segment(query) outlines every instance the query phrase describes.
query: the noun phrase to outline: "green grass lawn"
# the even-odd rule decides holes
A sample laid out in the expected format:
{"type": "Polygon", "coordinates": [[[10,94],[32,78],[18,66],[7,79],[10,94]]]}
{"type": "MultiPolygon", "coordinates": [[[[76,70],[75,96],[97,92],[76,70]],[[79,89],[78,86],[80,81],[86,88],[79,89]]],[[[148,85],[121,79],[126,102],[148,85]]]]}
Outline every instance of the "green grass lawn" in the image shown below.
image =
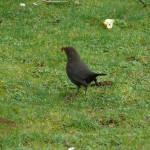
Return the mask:
{"type": "MultiPolygon", "coordinates": [[[[80,5],[76,4],[72,1],[62,4],[51,4],[47,5],[40,0],[36,1],[38,5],[36,6],[32,4],[36,0],[25,0],[21,1],[17,0],[0,0],[1,15],[0,20],[0,33],[1,37],[0,42],[0,139],[0,149],[5,150],[29,150],[34,149],[41,150],[65,150],[71,146],[78,150],[117,150],[150,150],[150,144],[150,69],[150,7],[142,7],[142,4],[138,1],[127,0],[123,1],[117,0],[113,1],[109,0],[81,0],[80,5]],[[66,100],[68,93],[76,93],[77,88],[68,80],[65,69],[66,63],[66,58],[65,53],[61,53],[59,46],[72,46],[77,49],[81,57],[93,71],[109,73],[107,76],[98,78],[99,81],[103,81],[108,80],[114,83],[108,86],[94,87],[88,87],[87,96],[84,95],[84,88],[82,88],[78,95],[70,101],[66,100]],[[108,30],[102,23],[102,21],[109,18],[117,19],[112,29],[108,30]],[[26,7],[20,8],[20,2],[24,2],[26,7]]],[[[148,0],[144,2],[150,5],[148,0]]]]}

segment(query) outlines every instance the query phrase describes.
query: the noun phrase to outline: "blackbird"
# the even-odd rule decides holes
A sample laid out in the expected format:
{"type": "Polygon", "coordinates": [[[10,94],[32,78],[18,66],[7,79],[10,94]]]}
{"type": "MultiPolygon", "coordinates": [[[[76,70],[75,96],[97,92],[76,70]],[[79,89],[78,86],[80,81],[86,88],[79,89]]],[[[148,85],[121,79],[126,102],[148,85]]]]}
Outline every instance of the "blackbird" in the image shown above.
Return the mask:
{"type": "Polygon", "coordinates": [[[76,95],[77,95],[78,92],[81,86],[84,86],[85,88],[85,96],[86,94],[86,93],[88,85],[89,84],[93,81],[94,81],[97,86],[99,86],[99,82],[98,84],[96,77],[99,76],[104,76],[108,74],[102,73],[96,73],[90,70],[88,66],[80,59],[80,57],[77,52],[75,48],[71,47],[61,47],[61,50],[66,52],[67,57],[67,61],[66,70],[68,77],[72,83],[74,83],[78,88],[76,95]]]}

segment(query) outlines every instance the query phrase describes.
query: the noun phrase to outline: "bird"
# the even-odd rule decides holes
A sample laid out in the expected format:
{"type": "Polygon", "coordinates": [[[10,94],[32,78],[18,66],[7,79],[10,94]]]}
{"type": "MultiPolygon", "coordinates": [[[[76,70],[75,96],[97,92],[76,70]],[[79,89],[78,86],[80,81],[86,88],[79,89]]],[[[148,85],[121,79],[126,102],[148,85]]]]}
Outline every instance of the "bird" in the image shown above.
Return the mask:
{"type": "Polygon", "coordinates": [[[61,51],[64,51],[66,53],[67,57],[66,71],[67,75],[71,82],[75,84],[76,85],[78,89],[76,93],[76,95],[77,95],[81,86],[85,87],[85,96],[86,94],[88,85],[93,81],[94,81],[97,86],[99,86],[99,82],[98,84],[96,77],[99,76],[104,76],[108,74],[104,73],[96,73],[90,70],[88,66],[82,61],[76,49],[72,47],[68,46],[70,47],[61,47],[61,51]]]}

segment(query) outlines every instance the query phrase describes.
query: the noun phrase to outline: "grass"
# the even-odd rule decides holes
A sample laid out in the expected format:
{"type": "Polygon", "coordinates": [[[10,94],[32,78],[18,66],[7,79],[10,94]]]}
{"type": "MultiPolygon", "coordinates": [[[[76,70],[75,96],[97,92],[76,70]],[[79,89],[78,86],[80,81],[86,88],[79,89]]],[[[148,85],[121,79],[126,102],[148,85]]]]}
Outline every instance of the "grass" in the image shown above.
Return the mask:
{"type": "MultiPolygon", "coordinates": [[[[150,127],[149,129],[150,115],[149,111],[150,105],[150,96],[149,92],[150,78],[150,55],[149,36],[150,28],[149,7],[143,8],[141,2],[128,0],[121,2],[117,0],[112,3],[110,0],[94,1],[88,0],[80,2],[80,5],[75,5],[72,0],[69,4],[56,4],[46,5],[43,1],[37,0],[37,6],[32,5],[33,0],[21,1],[26,4],[26,7],[21,9],[19,0],[14,0],[7,1],[1,0],[0,4],[1,8],[1,23],[0,62],[1,60],[0,71],[0,96],[0,149],[44,149],[66,149],[70,147],[77,149],[137,149],[148,150],[150,146],[149,142],[150,138],[150,127]],[[107,72],[108,76],[97,79],[114,81],[111,86],[93,87],[89,87],[87,93],[87,99],[84,95],[84,90],[80,91],[79,95],[69,102],[66,99],[67,93],[76,93],[76,88],[68,79],[65,72],[66,58],[65,54],[60,52],[59,47],[65,45],[69,45],[77,48],[83,60],[96,72],[107,72]],[[106,29],[101,22],[108,18],[118,19],[111,30],[106,29]]],[[[149,5],[148,1],[145,2],[149,5]]]]}

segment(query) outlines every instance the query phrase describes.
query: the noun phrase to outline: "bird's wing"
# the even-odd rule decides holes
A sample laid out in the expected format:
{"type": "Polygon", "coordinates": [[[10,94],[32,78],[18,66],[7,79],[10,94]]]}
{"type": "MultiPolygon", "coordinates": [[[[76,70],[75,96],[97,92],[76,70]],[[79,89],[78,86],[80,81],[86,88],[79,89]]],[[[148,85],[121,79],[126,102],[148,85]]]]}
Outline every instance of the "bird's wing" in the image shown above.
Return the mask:
{"type": "Polygon", "coordinates": [[[87,65],[82,62],[83,63],[79,62],[76,62],[72,63],[68,63],[67,66],[67,71],[68,77],[69,77],[71,81],[75,83],[76,82],[80,82],[78,83],[84,84],[82,83],[86,81],[84,80],[93,74],[93,73],[88,67],[87,65]]]}

